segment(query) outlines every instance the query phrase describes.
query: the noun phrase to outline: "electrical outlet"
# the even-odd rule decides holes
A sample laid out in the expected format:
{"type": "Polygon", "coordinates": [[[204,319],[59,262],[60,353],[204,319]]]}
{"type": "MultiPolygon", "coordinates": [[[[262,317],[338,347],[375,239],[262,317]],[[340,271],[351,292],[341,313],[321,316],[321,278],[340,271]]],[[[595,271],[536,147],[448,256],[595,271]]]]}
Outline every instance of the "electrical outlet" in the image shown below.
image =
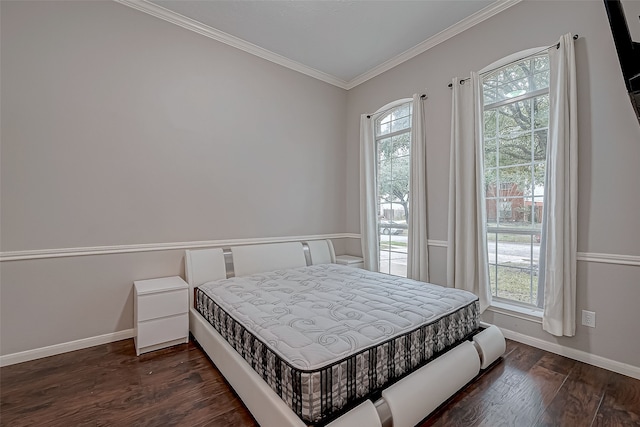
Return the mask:
{"type": "Polygon", "coordinates": [[[582,310],[582,325],[583,325],[594,328],[596,327],[596,313],[592,311],[582,310]]]}

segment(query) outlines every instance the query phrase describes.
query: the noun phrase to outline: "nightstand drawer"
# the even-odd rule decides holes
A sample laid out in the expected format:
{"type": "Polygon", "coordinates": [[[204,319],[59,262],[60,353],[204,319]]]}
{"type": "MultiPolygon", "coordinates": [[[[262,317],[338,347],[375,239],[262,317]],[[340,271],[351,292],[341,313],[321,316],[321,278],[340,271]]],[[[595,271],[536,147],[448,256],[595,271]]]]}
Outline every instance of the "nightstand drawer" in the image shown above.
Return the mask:
{"type": "Polygon", "coordinates": [[[184,313],[188,311],[188,289],[182,289],[158,293],[142,295],[139,296],[137,305],[138,315],[138,322],[184,313]]]}
{"type": "Polygon", "coordinates": [[[358,268],[364,269],[364,262],[362,257],[353,256],[349,255],[337,255],[336,258],[336,263],[342,265],[358,268]]]}
{"type": "Polygon", "coordinates": [[[180,315],[145,321],[138,323],[137,340],[137,347],[142,348],[147,347],[178,339],[188,337],[188,314],[185,313],[180,315]]]}

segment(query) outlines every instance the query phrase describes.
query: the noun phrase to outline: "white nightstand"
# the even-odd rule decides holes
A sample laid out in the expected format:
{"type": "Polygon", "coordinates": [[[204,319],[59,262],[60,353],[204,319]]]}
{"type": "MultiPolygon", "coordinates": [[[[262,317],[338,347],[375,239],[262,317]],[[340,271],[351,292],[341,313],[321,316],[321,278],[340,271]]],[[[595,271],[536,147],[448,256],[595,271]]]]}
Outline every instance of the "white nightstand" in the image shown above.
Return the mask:
{"type": "Polygon", "coordinates": [[[336,263],[339,264],[357,268],[364,268],[364,262],[362,257],[358,257],[349,255],[340,255],[336,256],[336,263]]]}
{"type": "Polygon", "coordinates": [[[189,308],[188,285],[178,276],[162,278],[134,281],[134,319],[136,332],[135,341],[137,355],[147,352],[182,343],[187,343],[189,330],[188,315],[189,308]]]}

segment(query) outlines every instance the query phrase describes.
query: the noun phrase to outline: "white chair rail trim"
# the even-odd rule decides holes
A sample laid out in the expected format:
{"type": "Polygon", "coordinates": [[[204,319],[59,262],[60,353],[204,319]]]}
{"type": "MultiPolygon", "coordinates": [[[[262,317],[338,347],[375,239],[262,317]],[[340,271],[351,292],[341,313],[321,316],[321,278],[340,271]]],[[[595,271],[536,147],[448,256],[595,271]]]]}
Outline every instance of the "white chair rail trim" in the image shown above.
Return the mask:
{"type": "Polygon", "coordinates": [[[595,253],[585,252],[577,252],[577,260],[585,262],[592,262],[623,265],[636,266],[640,266],[640,256],[627,255],[615,254],[595,253]]]}
{"type": "Polygon", "coordinates": [[[206,248],[213,248],[217,247],[290,242],[295,241],[337,239],[351,238],[359,239],[361,235],[353,233],[333,233],[333,234],[256,238],[214,240],[164,243],[141,244],[106,246],[48,249],[15,251],[0,252],[0,262],[70,257],[97,255],[131,253],[206,248]]]}
{"type": "MultiPolygon", "coordinates": [[[[640,256],[632,255],[615,254],[605,253],[577,252],[577,260],[584,262],[593,262],[611,264],[634,266],[640,266],[640,256]]],[[[429,239],[428,244],[429,246],[446,248],[449,243],[445,240],[435,240],[429,239]]],[[[352,238],[358,238],[357,236],[352,238]]]]}
{"type": "MultiPolygon", "coordinates": [[[[340,239],[360,239],[360,233],[334,233],[332,234],[260,238],[232,239],[203,241],[197,241],[162,243],[140,244],[66,248],[58,248],[34,250],[10,251],[0,252],[0,262],[83,256],[160,251],[177,250],[231,246],[311,240],[340,239]]],[[[577,252],[577,261],[634,266],[640,267],[640,256],[630,255],[583,252],[577,252]]],[[[428,239],[428,246],[447,248],[447,241],[428,239]]]]}

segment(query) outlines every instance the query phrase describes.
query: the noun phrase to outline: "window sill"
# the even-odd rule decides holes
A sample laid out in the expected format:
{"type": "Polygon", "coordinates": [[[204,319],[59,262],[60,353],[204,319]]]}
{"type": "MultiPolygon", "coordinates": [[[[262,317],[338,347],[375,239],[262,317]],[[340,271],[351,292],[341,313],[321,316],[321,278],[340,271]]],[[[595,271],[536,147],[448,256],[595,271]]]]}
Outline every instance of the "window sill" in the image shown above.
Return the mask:
{"type": "Polygon", "coordinates": [[[543,309],[524,307],[519,305],[511,304],[501,301],[495,301],[495,299],[487,309],[489,311],[496,313],[518,318],[529,321],[542,324],[543,309]]]}

